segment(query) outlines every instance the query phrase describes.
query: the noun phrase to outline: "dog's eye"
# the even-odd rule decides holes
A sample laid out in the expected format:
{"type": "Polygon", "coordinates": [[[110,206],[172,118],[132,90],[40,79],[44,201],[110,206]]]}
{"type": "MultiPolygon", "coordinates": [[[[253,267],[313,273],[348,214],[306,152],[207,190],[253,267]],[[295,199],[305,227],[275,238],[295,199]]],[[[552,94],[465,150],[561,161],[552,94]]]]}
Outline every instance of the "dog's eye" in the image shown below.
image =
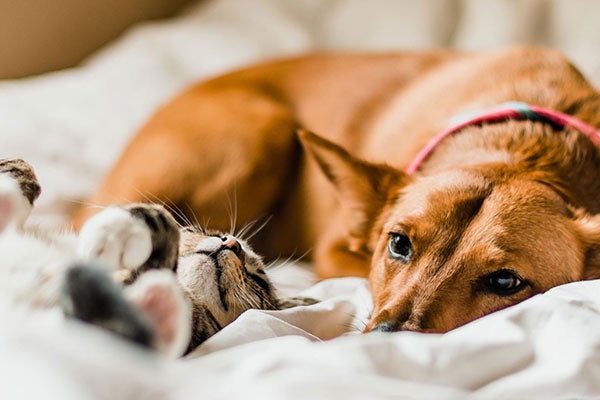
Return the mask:
{"type": "Polygon", "coordinates": [[[525,281],[512,271],[508,270],[499,270],[484,277],[484,285],[490,290],[499,295],[505,296],[515,294],[526,286],[525,281]]]}
{"type": "Polygon", "coordinates": [[[392,258],[398,259],[407,264],[413,254],[413,249],[410,240],[407,235],[398,233],[390,233],[390,237],[388,243],[388,250],[392,258]]]}

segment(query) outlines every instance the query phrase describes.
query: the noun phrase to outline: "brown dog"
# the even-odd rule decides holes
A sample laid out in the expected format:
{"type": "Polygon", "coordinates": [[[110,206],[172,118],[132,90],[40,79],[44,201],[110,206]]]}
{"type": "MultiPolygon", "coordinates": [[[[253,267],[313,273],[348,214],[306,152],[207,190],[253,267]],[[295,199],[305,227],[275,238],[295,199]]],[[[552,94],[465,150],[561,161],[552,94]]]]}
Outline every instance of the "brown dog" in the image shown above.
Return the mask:
{"type": "MultiPolygon", "coordinates": [[[[368,275],[376,309],[366,329],[443,332],[566,282],[600,277],[600,176],[600,152],[589,137],[576,129],[541,120],[505,118],[494,122],[471,124],[442,140],[413,175],[403,172],[418,152],[458,114],[516,100],[562,112],[596,127],[600,126],[600,95],[563,56],[551,50],[519,48],[497,52],[469,54],[446,52],[373,55],[317,55],[262,65],[213,79],[188,90],[158,112],[131,143],[91,203],[103,204],[144,201],[149,195],[209,218],[211,227],[229,229],[231,205],[226,196],[237,196],[238,219],[245,222],[267,215],[274,217],[256,240],[259,249],[269,257],[300,254],[314,247],[313,257],[320,276],[368,275]],[[323,137],[302,131],[298,142],[298,127],[321,133],[323,137]]],[[[82,210],[74,219],[78,225],[93,211],[82,210]]]]}

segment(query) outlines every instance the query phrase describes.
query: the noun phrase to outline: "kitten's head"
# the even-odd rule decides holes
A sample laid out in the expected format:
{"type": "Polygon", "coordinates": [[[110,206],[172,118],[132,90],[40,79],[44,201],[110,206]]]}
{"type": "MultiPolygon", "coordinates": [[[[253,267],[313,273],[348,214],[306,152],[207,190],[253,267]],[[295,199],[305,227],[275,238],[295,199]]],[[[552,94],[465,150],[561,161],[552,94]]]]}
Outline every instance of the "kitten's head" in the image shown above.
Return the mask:
{"type": "Polygon", "coordinates": [[[205,231],[198,228],[191,227],[182,230],[180,246],[180,257],[177,269],[177,275],[179,282],[188,293],[193,304],[194,308],[203,307],[210,312],[220,327],[224,327],[248,309],[257,309],[270,310],[277,309],[277,302],[274,289],[265,273],[263,261],[250,247],[246,242],[229,234],[216,231],[205,231]]]}

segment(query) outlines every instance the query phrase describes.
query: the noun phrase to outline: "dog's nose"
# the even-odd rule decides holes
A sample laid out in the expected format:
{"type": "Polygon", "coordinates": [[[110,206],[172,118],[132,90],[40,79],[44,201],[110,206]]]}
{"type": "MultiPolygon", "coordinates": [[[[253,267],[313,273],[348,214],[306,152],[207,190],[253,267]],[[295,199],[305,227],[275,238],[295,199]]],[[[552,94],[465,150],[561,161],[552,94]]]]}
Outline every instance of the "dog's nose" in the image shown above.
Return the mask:
{"type": "Polygon", "coordinates": [[[379,323],[370,331],[373,332],[394,332],[399,330],[398,327],[398,323],[394,321],[385,321],[380,323],[379,323]]]}
{"type": "Polygon", "coordinates": [[[235,237],[231,235],[226,235],[221,238],[223,247],[224,247],[232,251],[236,256],[240,257],[242,252],[242,248],[241,245],[235,237]]]}

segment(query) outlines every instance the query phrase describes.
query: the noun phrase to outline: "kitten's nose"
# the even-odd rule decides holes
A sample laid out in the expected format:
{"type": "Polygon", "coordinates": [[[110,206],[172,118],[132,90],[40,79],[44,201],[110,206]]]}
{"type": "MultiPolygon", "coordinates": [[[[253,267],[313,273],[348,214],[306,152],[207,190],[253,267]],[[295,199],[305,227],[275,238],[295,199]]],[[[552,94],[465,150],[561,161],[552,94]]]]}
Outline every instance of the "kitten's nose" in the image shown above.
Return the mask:
{"type": "Polygon", "coordinates": [[[223,242],[222,244],[224,247],[229,249],[235,253],[238,257],[241,255],[242,249],[240,244],[236,238],[234,236],[230,235],[226,235],[221,238],[223,242]]]}

